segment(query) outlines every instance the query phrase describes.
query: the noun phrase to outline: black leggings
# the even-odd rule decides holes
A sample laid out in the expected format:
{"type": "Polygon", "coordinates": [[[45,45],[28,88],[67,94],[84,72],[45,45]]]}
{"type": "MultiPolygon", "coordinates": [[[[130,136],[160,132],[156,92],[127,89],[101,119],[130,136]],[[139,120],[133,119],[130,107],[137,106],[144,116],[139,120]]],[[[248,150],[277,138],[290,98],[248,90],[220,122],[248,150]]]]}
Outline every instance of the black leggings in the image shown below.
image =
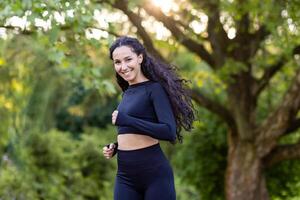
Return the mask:
{"type": "Polygon", "coordinates": [[[173,171],[169,163],[160,147],[159,143],[154,145],[140,149],[134,150],[118,150],[117,156],[118,164],[118,168],[117,175],[115,181],[114,196],[114,200],[175,200],[176,196],[174,184],[174,180],[173,171]]]}

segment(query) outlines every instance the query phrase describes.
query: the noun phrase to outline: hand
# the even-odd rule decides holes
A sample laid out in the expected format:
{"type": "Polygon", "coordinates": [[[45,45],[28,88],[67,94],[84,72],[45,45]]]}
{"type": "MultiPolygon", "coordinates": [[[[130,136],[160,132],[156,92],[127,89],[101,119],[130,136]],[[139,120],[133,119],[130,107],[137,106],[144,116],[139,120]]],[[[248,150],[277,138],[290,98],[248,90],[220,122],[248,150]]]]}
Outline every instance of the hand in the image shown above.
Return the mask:
{"type": "Polygon", "coordinates": [[[112,158],[113,156],[114,148],[116,148],[116,145],[114,143],[110,143],[109,146],[110,147],[104,146],[103,149],[103,155],[108,159],[112,158]]]}
{"type": "Polygon", "coordinates": [[[118,110],[114,110],[114,112],[112,114],[112,124],[115,124],[117,118],[118,112],[118,110]]]}

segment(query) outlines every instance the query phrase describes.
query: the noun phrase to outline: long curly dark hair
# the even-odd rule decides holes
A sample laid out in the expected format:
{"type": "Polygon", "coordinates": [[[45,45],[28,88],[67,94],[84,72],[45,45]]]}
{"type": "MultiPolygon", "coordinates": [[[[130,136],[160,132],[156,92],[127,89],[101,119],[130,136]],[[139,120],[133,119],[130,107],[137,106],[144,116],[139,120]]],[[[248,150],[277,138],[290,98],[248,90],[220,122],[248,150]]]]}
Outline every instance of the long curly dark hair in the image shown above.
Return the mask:
{"type": "MultiPolygon", "coordinates": [[[[143,60],[141,64],[141,68],[142,72],[146,78],[159,82],[163,87],[166,91],[169,97],[176,121],[176,132],[178,141],[182,143],[183,138],[180,133],[183,127],[186,131],[190,131],[193,127],[192,124],[195,118],[194,113],[194,109],[191,98],[186,86],[187,80],[179,78],[176,72],[177,68],[173,65],[165,63],[158,59],[156,59],[149,54],[141,43],[135,38],[130,37],[126,36],[122,36],[117,39],[110,47],[110,57],[113,61],[112,54],[117,47],[126,46],[130,47],[134,53],[138,55],[142,54],[143,60]]],[[[116,71],[116,76],[117,82],[123,91],[127,90],[129,85],[116,71]]]]}

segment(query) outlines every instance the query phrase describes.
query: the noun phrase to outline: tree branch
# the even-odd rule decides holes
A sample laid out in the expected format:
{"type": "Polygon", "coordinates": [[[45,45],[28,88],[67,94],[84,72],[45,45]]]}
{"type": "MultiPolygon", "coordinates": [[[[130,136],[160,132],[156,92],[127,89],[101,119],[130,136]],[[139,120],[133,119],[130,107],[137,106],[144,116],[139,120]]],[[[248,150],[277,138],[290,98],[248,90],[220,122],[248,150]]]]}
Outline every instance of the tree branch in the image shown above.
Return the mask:
{"type": "Polygon", "coordinates": [[[295,131],[300,128],[300,118],[293,120],[293,122],[291,122],[289,127],[288,128],[284,133],[283,135],[286,135],[295,131]]]}
{"type": "Polygon", "coordinates": [[[8,25],[0,25],[0,28],[4,28],[8,30],[14,30],[18,31],[23,34],[25,35],[29,35],[33,34],[33,31],[31,30],[25,29],[21,29],[23,28],[19,27],[8,25]]]}
{"type": "Polygon", "coordinates": [[[142,21],[143,19],[137,14],[129,10],[128,5],[128,1],[124,0],[117,0],[112,6],[120,10],[126,14],[133,25],[137,28],[137,32],[144,42],[144,44],[147,48],[147,49],[154,57],[158,58],[163,61],[165,61],[165,58],[161,55],[159,51],[156,50],[152,42],[152,40],[142,25],[142,21]]]}
{"type": "Polygon", "coordinates": [[[209,0],[206,6],[208,10],[207,12],[208,14],[208,28],[207,26],[208,37],[214,51],[213,52],[213,58],[214,56],[217,63],[216,65],[219,67],[223,66],[223,65],[225,61],[225,57],[227,49],[229,42],[229,40],[221,22],[220,21],[220,14],[218,5],[215,4],[210,1],[209,0]]]}
{"type": "Polygon", "coordinates": [[[271,66],[270,66],[265,70],[263,75],[261,79],[257,80],[255,84],[254,85],[253,90],[253,94],[254,96],[258,96],[269,83],[273,76],[282,68],[285,63],[285,59],[283,58],[282,57],[279,61],[271,66]]]}
{"type": "MultiPolygon", "coordinates": [[[[244,34],[248,35],[249,33],[250,21],[249,17],[249,13],[248,12],[243,14],[241,20],[240,19],[237,23],[237,37],[241,36],[239,35],[244,35],[244,34]]],[[[240,2],[240,5],[242,5],[242,2],[240,2]]]]}
{"type": "Polygon", "coordinates": [[[121,36],[117,33],[110,30],[105,29],[100,27],[91,27],[91,28],[100,30],[106,32],[111,35],[116,36],[114,37],[119,37],[121,36]]]}
{"type": "Polygon", "coordinates": [[[264,164],[266,168],[268,168],[280,162],[285,160],[298,159],[300,158],[300,141],[299,143],[290,145],[281,145],[277,147],[272,151],[270,153],[264,160],[264,164]]]}
{"type": "MultiPolygon", "coordinates": [[[[269,83],[272,78],[284,65],[287,61],[287,58],[283,56],[278,60],[278,62],[266,68],[262,77],[258,80],[256,80],[256,82],[253,88],[253,92],[254,96],[258,96],[269,83]]],[[[300,54],[300,45],[298,46],[296,46],[293,51],[293,55],[300,54]]]]}
{"type": "Polygon", "coordinates": [[[300,69],[298,69],[293,81],[291,85],[284,96],[280,104],[277,109],[268,116],[265,120],[258,128],[256,132],[258,136],[256,141],[259,146],[259,151],[263,154],[261,155],[266,155],[275,145],[276,139],[285,133],[289,128],[290,123],[294,122],[296,115],[300,108],[300,69]]]}
{"type": "Polygon", "coordinates": [[[293,53],[294,55],[299,54],[300,54],[300,45],[299,45],[295,47],[293,51],[293,53]]]}
{"type": "Polygon", "coordinates": [[[268,31],[265,25],[261,25],[259,29],[255,32],[251,34],[250,33],[249,41],[251,42],[250,45],[250,55],[248,56],[253,57],[255,55],[260,46],[261,42],[265,40],[266,38],[270,33],[269,29],[268,31]]]}
{"type": "MultiPolygon", "coordinates": [[[[227,123],[230,128],[232,128],[236,127],[235,124],[234,120],[230,113],[225,107],[218,103],[208,98],[195,89],[189,89],[189,91],[193,100],[201,106],[216,114],[220,117],[227,123]]],[[[235,130],[234,132],[236,132],[235,130]]]]}
{"type": "MultiPolygon", "coordinates": [[[[26,35],[30,35],[36,32],[39,27],[33,27],[36,28],[32,30],[22,29],[19,27],[17,27],[9,25],[8,26],[0,25],[0,28],[3,28],[12,30],[16,30],[21,31],[19,32],[26,35]]],[[[120,35],[115,32],[99,27],[95,27],[91,26],[90,27],[86,27],[84,28],[91,29],[96,29],[107,32],[108,33],[117,37],[120,37],[120,35]]],[[[60,26],[59,25],[61,31],[71,30],[72,28],[72,26],[64,25],[60,26]]],[[[45,33],[48,31],[40,30],[43,31],[45,33]]]]}
{"type": "Polygon", "coordinates": [[[169,29],[172,34],[176,39],[176,40],[192,52],[199,56],[201,58],[205,61],[213,68],[215,68],[215,62],[213,58],[209,52],[205,49],[203,45],[188,37],[176,26],[176,21],[172,18],[168,16],[165,15],[161,10],[150,3],[146,2],[148,3],[143,4],[143,8],[147,13],[163,23],[165,27],[169,29]]]}
{"type": "Polygon", "coordinates": [[[206,15],[208,16],[208,24],[207,28],[209,43],[210,41],[213,51],[211,56],[215,58],[216,66],[219,67],[223,66],[225,59],[226,52],[228,51],[227,48],[230,42],[231,42],[227,36],[227,34],[220,20],[220,1],[218,0],[202,1],[204,0],[191,0],[191,1],[194,5],[194,6],[200,10],[205,10],[206,15]]]}
{"type": "MultiPolygon", "coordinates": [[[[252,58],[256,53],[259,48],[262,41],[266,39],[267,36],[271,34],[271,33],[270,29],[269,31],[266,25],[268,22],[265,23],[260,25],[260,28],[254,33],[249,35],[251,36],[248,41],[250,42],[250,47],[251,51],[249,57],[251,57],[252,58]]],[[[286,9],[286,5],[287,5],[285,1],[280,0],[280,1],[275,2],[282,7],[279,9],[274,10],[274,12],[270,12],[266,15],[268,21],[268,18],[273,19],[275,14],[276,16],[276,17],[280,18],[282,10],[286,9]]]]}

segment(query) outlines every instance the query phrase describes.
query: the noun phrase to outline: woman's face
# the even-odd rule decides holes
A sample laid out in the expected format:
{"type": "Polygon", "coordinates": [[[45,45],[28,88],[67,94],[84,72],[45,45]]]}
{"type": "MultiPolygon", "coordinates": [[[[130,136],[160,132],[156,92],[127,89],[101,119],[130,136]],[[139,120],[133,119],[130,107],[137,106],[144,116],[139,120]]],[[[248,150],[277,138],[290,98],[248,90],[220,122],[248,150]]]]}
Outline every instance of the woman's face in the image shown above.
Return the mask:
{"type": "Polygon", "coordinates": [[[127,46],[122,46],[118,47],[113,51],[112,56],[114,64],[115,71],[125,80],[130,84],[136,83],[143,79],[144,77],[141,70],[141,64],[143,59],[142,55],[138,55],[134,52],[133,52],[131,48],[127,46]]]}

